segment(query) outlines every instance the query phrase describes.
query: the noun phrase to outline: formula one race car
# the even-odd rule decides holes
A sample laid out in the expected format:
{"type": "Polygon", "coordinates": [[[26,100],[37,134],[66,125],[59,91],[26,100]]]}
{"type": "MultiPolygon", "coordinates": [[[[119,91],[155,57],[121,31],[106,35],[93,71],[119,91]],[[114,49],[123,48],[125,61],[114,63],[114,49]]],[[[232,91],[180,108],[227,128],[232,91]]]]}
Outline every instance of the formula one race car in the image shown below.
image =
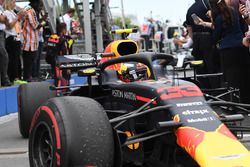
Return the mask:
{"type": "MultiPolygon", "coordinates": [[[[115,41],[111,47],[111,52],[117,54],[111,59],[99,62],[99,58],[106,55],[98,55],[82,54],[78,60],[59,60],[58,67],[63,68],[79,68],[78,75],[87,78],[87,84],[72,86],[57,87],[51,86],[47,83],[31,83],[20,86],[18,91],[20,132],[25,137],[29,137],[29,158],[31,167],[53,166],[72,167],[80,166],[85,167],[128,167],[132,166],[155,167],[177,166],[228,167],[250,167],[250,155],[248,150],[238,139],[238,131],[231,131],[230,128],[239,126],[237,122],[244,120],[243,114],[228,115],[224,110],[234,110],[247,112],[248,105],[222,101],[207,101],[199,88],[191,82],[177,79],[169,78],[165,67],[173,60],[173,56],[159,53],[129,53],[126,47],[132,49],[137,45],[132,41],[126,41],[115,41]],[[126,65],[130,70],[121,73],[111,67],[126,65]],[[56,91],[67,90],[64,95],[56,98],[56,91]],[[128,80],[131,82],[125,82],[117,76],[121,75],[128,80]],[[137,64],[143,64],[139,69],[137,64]]],[[[250,129],[246,127],[242,131],[250,129]]]]}

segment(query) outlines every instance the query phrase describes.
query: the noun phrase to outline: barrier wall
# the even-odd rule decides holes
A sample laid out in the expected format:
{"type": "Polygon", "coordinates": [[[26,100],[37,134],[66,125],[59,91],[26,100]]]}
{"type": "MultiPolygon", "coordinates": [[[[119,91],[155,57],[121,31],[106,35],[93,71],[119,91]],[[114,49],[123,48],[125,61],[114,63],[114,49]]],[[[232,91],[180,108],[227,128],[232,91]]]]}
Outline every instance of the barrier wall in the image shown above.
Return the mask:
{"type": "Polygon", "coordinates": [[[18,86],[13,86],[11,87],[5,88],[1,88],[0,91],[0,116],[2,116],[12,113],[17,112],[17,101],[16,94],[18,86]]]}
{"type": "MultiPolygon", "coordinates": [[[[18,109],[17,104],[17,92],[18,86],[11,86],[13,87],[8,87],[0,88],[0,117],[3,116],[13,113],[17,112],[18,109]]],[[[80,84],[86,83],[86,78],[80,77],[75,76],[77,75],[72,75],[70,82],[71,85],[80,84]]],[[[49,80],[47,81],[53,83],[53,80],[49,80]]]]}

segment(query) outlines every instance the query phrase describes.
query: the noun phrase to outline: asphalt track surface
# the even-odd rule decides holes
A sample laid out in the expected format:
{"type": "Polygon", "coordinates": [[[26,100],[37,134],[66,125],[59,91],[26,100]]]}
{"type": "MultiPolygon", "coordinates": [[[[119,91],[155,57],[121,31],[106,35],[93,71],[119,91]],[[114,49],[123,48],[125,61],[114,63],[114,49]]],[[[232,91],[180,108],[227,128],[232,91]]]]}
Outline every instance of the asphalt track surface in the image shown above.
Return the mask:
{"type": "Polygon", "coordinates": [[[11,114],[11,115],[0,117],[0,167],[29,167],[28,154],[28,140],[22,138],[19,132],[17,114],[11,114]]]}
{"type": "MultiPolygon", "coordinates": [[[[23,139],[19,133],[18,124],[17,114],[11,114],[11,115],[0,117],[0,167],[29,167],[28,152],[28,139],[23,139]]],[[[250,150],[250,134],[247,134],[243,139],[242,141],[245,146],[250,150]]],[[[250,117],[249,117],[242,123],[245,125],[250,125],[250,117]]]]}

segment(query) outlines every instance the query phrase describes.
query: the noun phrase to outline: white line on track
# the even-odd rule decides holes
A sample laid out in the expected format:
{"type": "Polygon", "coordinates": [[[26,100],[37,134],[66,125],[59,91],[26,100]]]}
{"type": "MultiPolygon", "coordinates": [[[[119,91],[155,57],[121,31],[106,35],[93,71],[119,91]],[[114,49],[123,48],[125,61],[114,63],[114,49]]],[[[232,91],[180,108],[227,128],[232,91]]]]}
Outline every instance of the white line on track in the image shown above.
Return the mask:
{"type": "Polygon", "coordinates": [[[9,148],[7,149],[0,149],[0,159],[4,158],[8,158],[21,157],[27,157],[28,155],[28,148],[9,148]]]}
{"type": "Polygon", "coordinates": [[[15,119],[16,119],[18,114],[16,113],[12,113],[14,114],[10,114],[5,116],[0,117],[0,125],[11,121],[15,119]]]}
{"type": "Polygon", "coordinates": [[[20,158],[28,158],[28,152],[21,154],[8,154],[0,155],[0,159],[7,159],[20,158]]]}

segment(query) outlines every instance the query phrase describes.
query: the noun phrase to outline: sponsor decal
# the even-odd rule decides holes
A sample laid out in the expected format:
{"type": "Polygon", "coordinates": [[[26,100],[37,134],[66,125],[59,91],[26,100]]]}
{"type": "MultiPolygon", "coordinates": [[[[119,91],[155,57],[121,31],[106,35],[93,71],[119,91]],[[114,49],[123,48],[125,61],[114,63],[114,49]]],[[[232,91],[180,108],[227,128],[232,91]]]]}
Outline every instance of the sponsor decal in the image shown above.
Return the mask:
{"type": "Polygon", "coordinates": [[[213,117],[205,117],[203,118],[199,118],[191,119],[187,119],[187,121],[188,123],[192,123],[203,122],[213,121],[217,120],[213,117]]]}
{"type": "Polygon", "coordinates": [[[112,90],[112,96],[114,97],[123,98],[123,91],[117,90],[112,90]]]}
{"type": "Polygon", "coordinates": [[[63,64],[60,64],[60,68],[67,68],[82,67],[87,67],[96,65],[96,63],[70,63],[66,64],[67,63],[63,64]]]}
{"type": "Polygon", "coordinates": [[[119,90],[112,90],[112,95],[113,97],[122,98],[134,101],[138,100],[136,98],[136,94],[132,92],[128,92],[119,90]]]}
{"type": "Polygon", "coordinates": [[[65,58],[74,60],[89,61],[94,61],[95,59],[95,58],[89,55],[80,54],[78,55],[64,55],[65,58]]]}
{"type": "Polygon", "coordinates": [[[195,106],[199,106],[203,105],[203,102],[199,101],[200,102],[196,102],[182,103],[177,103],[176,106],[179,107],[186,107],[195,106]]]}
{"type": "Polygon", "coordinates": [[[199,110],[187,110],[182,112],[182,115],[188,116],[189,115],[202,115],[207,114],[210,112],[206,109],[203,109],[199,110]]]}
{"type": "Polygon", "coordinates": [[[136,99],[136,95],[134,93],[130,92],[124,92],[124,99],[132,100],[135,101],[136,99]]]}
{"type": "Polygon", "coordinates": [[[185,97],[190,97],[203,96],[203,94],[200,89],[196,86],[190,85],[185,85],[181,86],[170,86],[157,89],[157,93],[161,93],[160,99],[161,98],[163,100],[178,98],[185,97]]]}
{"type": "MultiPolygon", "coordinates": [[[[198,109],[196,110],[185,110],[181,112],[181,116],[184,116],[186,121],[189,123],[193,123],[204,122],[213,121],[217,120],[215,116],[211,115],[209,110],[207,109],[198,109]],[[203,116],[206,115],[205,117],[203,116]]],[[[191,104],[193,103],[191,103],[189,103],[188,106],[191,104]]],[[[183,106],[186,106],[187,102],[186,104],[183,106]]],[[[195,103],[193,104],[197,104],[198,103],[195,103]]],[[[199,102],[198,105],[199,104],[200,104],[199,102]]]]}
{"type": "MultiPolygon", "coordinates": [[[[139,101],[146,102],[146,103],[151,101],[153,99],[145,97],[134,94],[136,93],[124,91],[118,90],[112,90],[112,96],[117,98],[121,98],[133,101],[139,101]]],[[[153,101],[152,104],[156,104],[156,101],[153,101]]]]}

